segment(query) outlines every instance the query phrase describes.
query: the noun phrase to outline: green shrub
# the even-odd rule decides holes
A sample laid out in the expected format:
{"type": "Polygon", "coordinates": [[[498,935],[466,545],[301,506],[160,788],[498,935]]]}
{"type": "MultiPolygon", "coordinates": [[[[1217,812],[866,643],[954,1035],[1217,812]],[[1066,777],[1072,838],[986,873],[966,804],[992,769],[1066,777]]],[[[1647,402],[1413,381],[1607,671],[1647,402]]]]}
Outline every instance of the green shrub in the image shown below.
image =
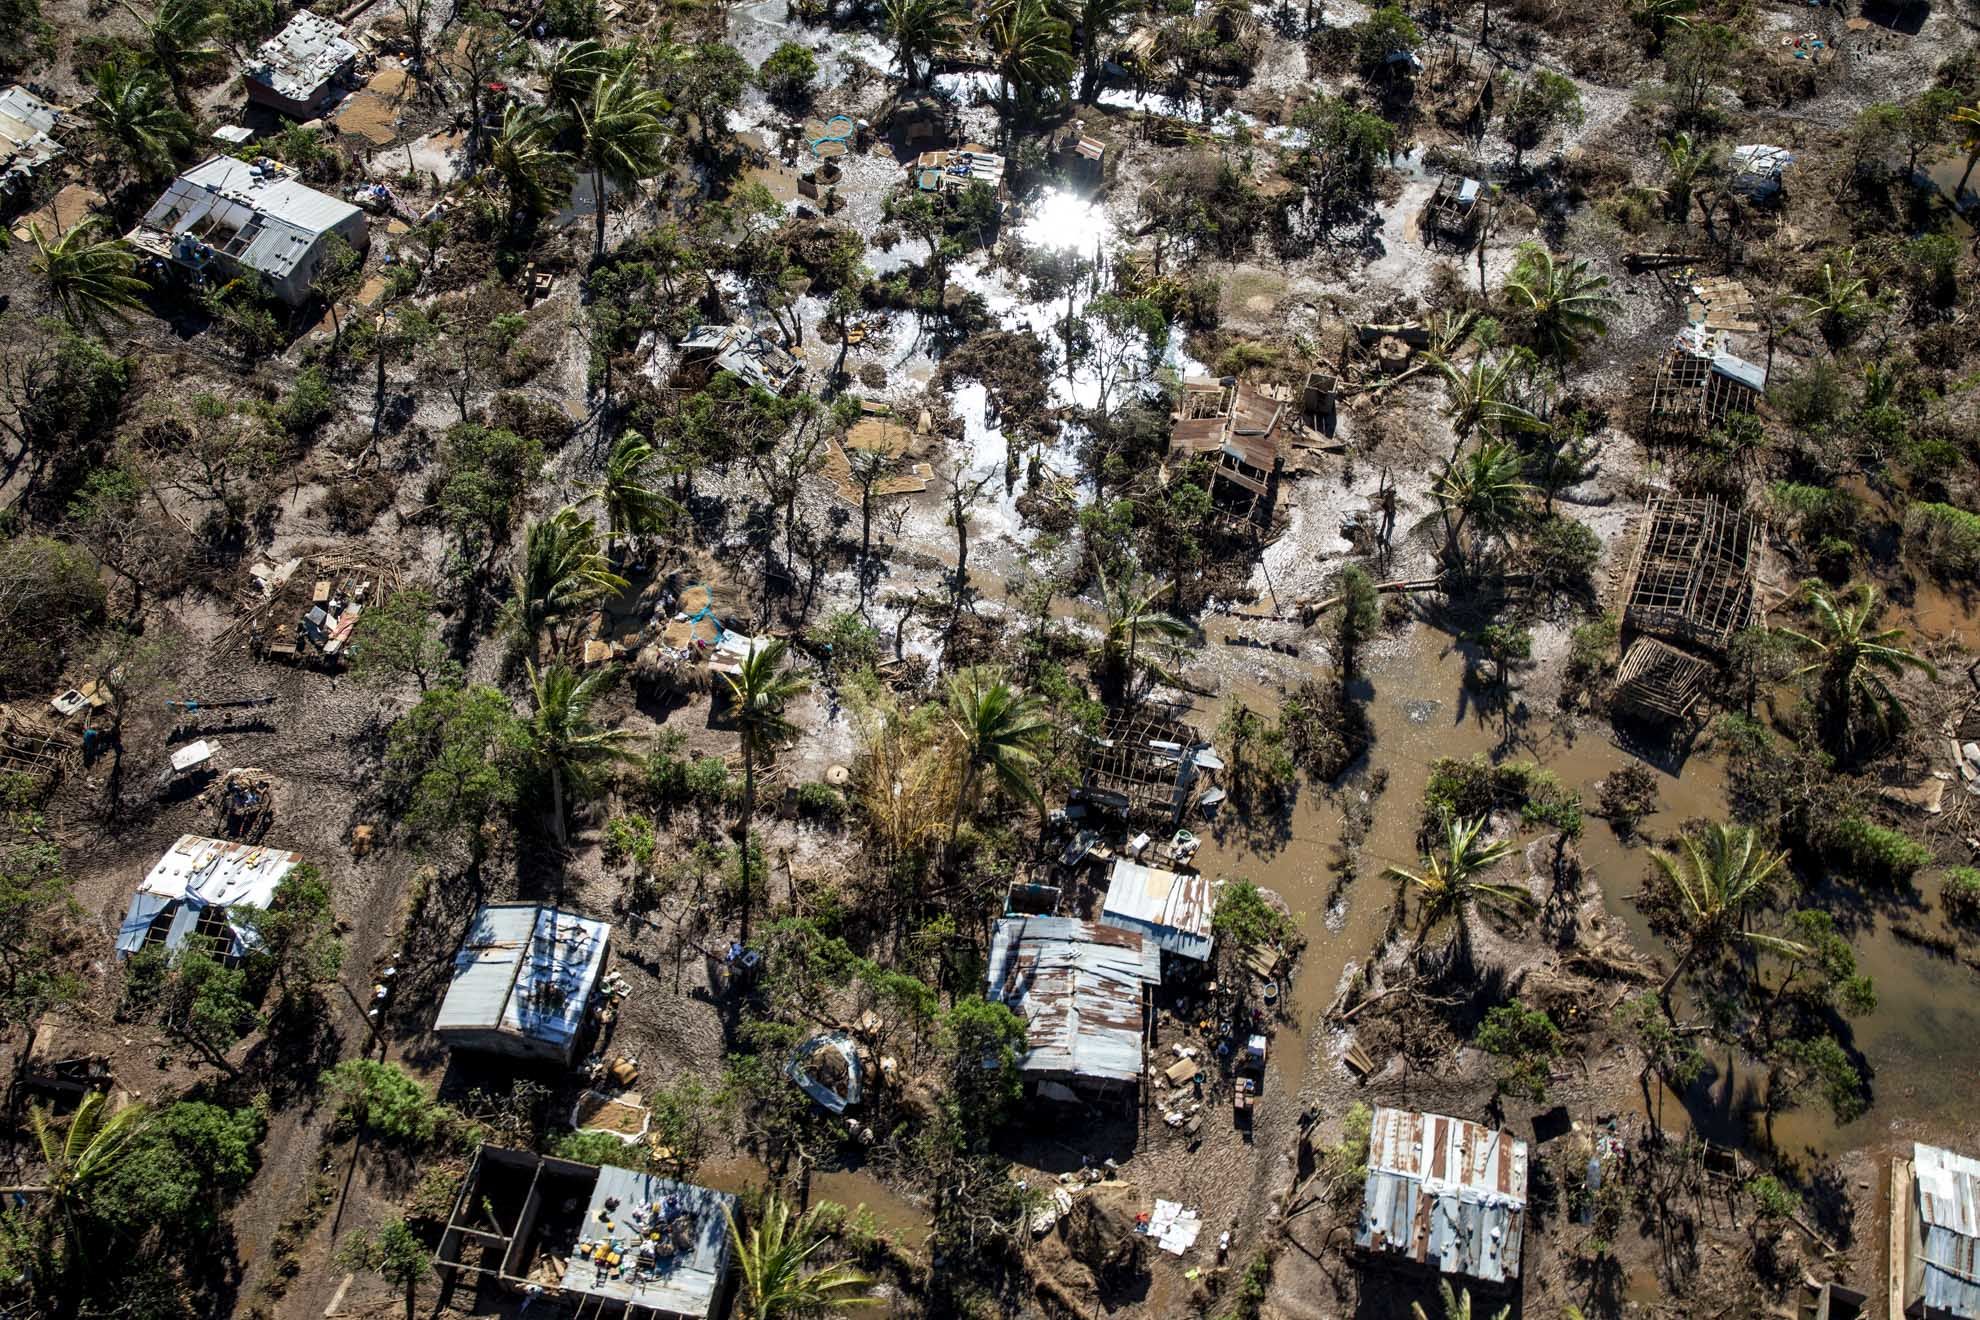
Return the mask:
{"type": "Polygon", "coordinates": [[[1961,925],[1980,924],[1980,870],[1958,866],[1948,872],[1942,884],[1940,896],[1941,907],[1950,921],[1961,925]]]}
{"type": "Polygon", "coordinates": [[[328,379],[320,367],[310,365],[298,373],[291,391],[276,410],[277,421],[289,435],[299,438],[310,436],[333,414],[334,398],[328,379]]]}
{"type": "Polygon", "coordinates": [[[561,1134],[553,1143],[551,1153],[557,1157],[583,1164],[604,1165],[641,1171],[648,1167],[645,1144],[627,1144],[607,1131],[577,1130],[561,1134]]]}
{"type": "Polygon", "coordinates": [[[1901,832],[1876,824],[1859,815],[1849,814],[1842,817],[1824,831],[1820,841],[1825,851],[1833,856],[1833,869],[1849,872],[1865,880],[1887,884],[1903,883],[1932,859],[1928,847],[1901,832]]]}
{"type": "Polygon", "coordinates": [[[1948,576],[1969,576],[1980,571],[1980,515],[1946,504],[1921,501],[1910,506],[1905,519],[1906,549],[1933,572],[1948,576]]]}
{"type": "Polygon", "coordinates": [[[829,821],[837,820],[844,811],[845,799],[838,789],[828,784],[817,782],[809,782],[799,786],[797,792],[797,807],[800,815],[806,818],[829,821]]]}
{"type": "Polygon", "coordinates": [[[653,822],[644,816],[615,815],[606,823],[602,851],[607,862],[624,862],[638,869],[645,870],[651,867],[655,859],[657,844],[653,822]]]}
{"type": "Polygon", "coordinates": [[[338,1064],[321,1074],[322,1089],[338,1101],[340,1115],[361,1129],[411,1149],[430,1145],[449,1112],[426,1093],[422,1085],[396,1065],[369,1059],[351,1059],[338,1064]]]}
{"type": "Polygon", "coordinates": [[[698,803],[712,806],[724,801],[731,793],[734,786],[726,763],[719,757],[709,756],[687,762],[685,773],[685,786],[690,797],[698,803]]]}
{"type": "Polygon", "coordinates": [[[1297,928],[1291,919],[1265,900],[1256,885],[1247,880],[1237,879],[1228,883],[1217,897],[1212,920],[1212,929],[1215,934],[1241,947],[1257,947],[1273,943],[1286,944],[1296,937],[1297,928]]]}
{"type": "Polygon", "coordinates": [[[1510,762],[1494,765],[1481,753],[1467,760],[1440,758],[1433,763],[1424,795],[1423,826],[1427,829],[1438,829],[1445,820],[1478,817],[1497,811],[1517,811],[1525,822],[1579,834],[1583,812],[1578,795],[1565,787],[1553,773],[1531,762],[1510,762]]]}
{"type": "Polygon", "coordinates": [[[1562,1034],[1547,1012],[1528,1009],[1518,1001],[1494,1007],[1481,1023],[1475,1039],[1476,1046],[1500,1059],[1497,1081],[1499,1093],[1520,1095],[1537,1103],[1545,1098],[1552,1062],[1561,1052],[1562,1034]]]}

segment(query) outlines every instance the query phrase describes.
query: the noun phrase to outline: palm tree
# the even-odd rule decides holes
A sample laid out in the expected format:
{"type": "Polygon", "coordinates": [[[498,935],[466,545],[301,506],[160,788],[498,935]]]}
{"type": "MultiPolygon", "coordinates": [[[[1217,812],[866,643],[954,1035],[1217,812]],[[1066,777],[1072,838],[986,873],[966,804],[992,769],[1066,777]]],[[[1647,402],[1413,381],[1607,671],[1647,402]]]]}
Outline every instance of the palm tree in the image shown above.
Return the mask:
{"type": "Polygon", "coordinates": [[[927,67],[935,57],[953,47],[969,17],[969,7],[961,0],[885,0],[883,8],[883,31],[892,47],[908,88],[918,87],[926,76],[927,67]]]}
{"type": "Polygon", "coordinates": [[[1486,881],[1479,877],[1517,849],[1513,837],[1486,845],[1479,841],[1488,819],[1483,816],[1467,820],[1455,818],[1446,821],[1446,835],[1441,848],[1424,855],[1420,871],[1391,866],[1384,873],[1386,877],[1408,882],[1420,890],[1416,938],[1411,951],[1412,959],[1422,950],[1432,930],[1447,921],[1454,924],[1458,946],[1468,959],[1470,944],[1470,910],[1475,902],[1485,902],[1511,911],[1532,908],[1533,899],[1521,885],[1486,881]]]}
{"type": "Polygon", "coordinates": [[[1463,536],[1468,525],[1486,540],[1517,522],[1532,488],[1524,479],[1524,465],[1516,447],[1502,440],[1488,440],[1453,459],[1433,490],[1445,526],[1446,542],[1443,559],[1453,568],[1464,564],[1463,536]]]}
{"type": "Polygon", "coordinates": [[[1748,930],[1746,924],[1753,908],[1765,902],[1786,866],[1786,853],[1766,853],[1752,828],[1715,821],[1701,833],[1688,833],[1682,838],[1683,858],[1660,852],[1652,853],[1652,861],[1675,890],[1685,930],[1684,947],[1658,992],[1667,1014],[1670,1010],[1670,994],[1677,981],[1700,957],[1737,943],[1794,956],[1807,953],[1805,947],[1793,941],[1748,930]]]}
{"type": "Polygon", "coordinates": [[[30,224],[30,236],[36,250],[31,260],[36,271],[43,276],[71,326],[97,325],[105,316],[121,320],[129,309],[137,308],[149,286],[133,271],[133,251],[129,243],[122,238],[93,239],[102,219],[92,214],[77,222],[50,243],[38,224],[30,224]]]}
{"type": "Polygon", "coordinates": [[[1055,15],[1047,0],[996,0],[982,21],[980,32],[1000,77],[1000,132],[1007,140],[1013,130],[1016,111],[1038,89],[1062,84],[1072,74],[1075,63],[1071,50],[1071,31],[1065,21],[1055,15]]]}
{"type": "Polygon", "coordinates": [[[145,47],[153,62],[166,78],[180,111],[191,113],[193,106],[185,87],[194,71],[222,55],[215,41],[225,17],[212,0],[161,0],[148,15],[124,0],[124,8],[143,25],[145,47]]]}
{"type": "MultiPolygon", "coordinates": [[[[1144,635],[1177,642],[1193,636],[1193,630],[1187,622],[1155,608],[1155,602],[1175,586],[1171,581],[1151,585],[1134,571],[1111,584],[1097,560],[1095,566],[1105,618],[1105,632],[1102,649],[1102,670],[1131,688],[1141,639],[1144,635]]],[[[1174,682],[1173,676],[1154,664],[1143,661],[1142,665],[1163,682],[1174,682]]]]}
{"type": "Polygon", "coordinates": [[[1128,0],[1060,0],[1063,16],[1078,34],[1080,79],[1079,100],[1091,102],[1096,92],[1100,65],[1107,53],[1106,44],[1119,30],[1124,20],[1140,8],[1128,0]]]}
{"type": "Polygon", "coordinates": [[[512,214],[540,217],[556,211],[570,191],[573,174],[572,156],[553,145],[561,126],[554,116],[542,108],[513,101],[504,108],[502,122],[491,146],[490,163],[508,192],[512,214]]]}
{"type": "Polygon", "coordinates": [[[1586,258],[1559,261],[1543,247],[1533,243],[1525,248],[1504,286],[1510,302],[1532,314],[1534,339],[1542,354],[1564,372],[1565,364],[1579,354],[1582,340],[1607,334],[1607,319],[1619,306],[1608,292],[1609,277],[1592,273],[1586,258]]]}
{"type": "MultiPolygon", "coordinates": [[[[1447,1280],[1439,1280],[1439,1289],[1443,1310],[1443,1320],[1473,1320],[1472,1301],[1468,1288],[1460,1292],[1455,1292],[1447,1280]]],[[[1425,1310],[1420,1302],[1411,1302],[1412,1320],[1429,1320],[1425,1310]]],[[[1510,1308],[1503,1306],[1492,1315],[1492,1320],[1507,1320],[1510,1308]]],[[[1569,1307],[1569,1311],[1574,1313],[1571,1320],[1581,1320],[1577,1308],[1569,1307]]]]}
{"type": "Polygon", "coordinates": [[[1791,676],[1818,676],[1817,707],[1837,755],[1847,757],[1856,751],[1861,719],[1867,716],[1880,736],[1900,731],[1908,721],[1904,706],[1888,681],[1914,669],[1936,680],[1937,671],[1930,662],[1902,645],[1906,630],[1874,628],[1881,608],[1875,587],[1865,583],[1851,593],[1836,596],[1820,585],[1810,583],[1806,594],[1817,626],[1814,636],[1783,627],[1771,629],[1812,659],[1791,676]]]}
{"type": "MultiPolygon", "coordinates": [[[[107,1092],[87,1092],[65,1129],[56,1128],[51,1111],[38,1106],[30,1107],[29,1120],[48,1172],[43,1183],[2,1189],[6,1192],[41,1196],[50,1210],[42,1218],[45,1233],[61,1230],[67,1249],[81,1256],[88,1237],[78,1226],[96,1184],[118,1167],[124,1151],[148,1121],[148,1110],[143,1104],[132,1104],[110,1114],[107,1092]]],[[[73,1266],[63,1273],[75,1276],[73,1266]]]]}
{"type": "Polygon", "coordinates": [[[625,189],[635,186],[640,180],[656,173],[663,163],[667,101],[659,90],[644,85],[630,66],[612,75],[599,75],[586,98],[574,109],[581,143],[578,159],[591,174],[596,212],[595,254],[603,255],[606,237],[606,183],[625,189]]]}
{"type": "Polygon", "coordinates": [[[1954,203],[1964,190],[1976,164],[1980,162],[1980,105],[1958,107],[1950,113],[1949,122],[1963,126],[1960,148],[1966,152],[1966,162],[1964,171],[1954,193],[1954,203]]]}
{"type": "Polygon", "coordinates": [[[875,1304],[867,1292],[872,1280],[849,1265],[837,1262],[807,1271],[807,1261],[828,1239],[819,1222],[820,1206],[793,1217],[789,1203],[780,1196],[768,1195],[747,1236],[739,1231],[726,1204],[723,1212],[744,1280],[738,1304],[747,1320],[779,1320],[875,1304]]]}
{"type": "Polygon", "coordinates": [[[83,109],[112,150],[146,180],[170,171],[175,157],[190,147],[194,126],[186,114],[170,104],[155,74],[147,69],[110,62],[100,66],[92,78],[93,94],[83,109]]]}
{"type": "Polygon", "coordinates": [[[581,106],[590,96],[599,79],[609,77],[621,68],[624,62],[596,39],[586,38],[561,45],[541,66],[547,82],[549,104],[557,111],[574,117],[581,106]]]}
{"type": "Polygon", "coordinates": [[[1874,314],[1878,307],[1878,299],[1871,291],[1866,277],[1856,274],[1854,268],[1854,248],[1823,262],[1820,287],[1814,295],[1791,295],[1790,301],[1800,304],[1806,309],[1797,320],[1815,320],[1826,341],[1833,347],[1851,338],[1860,322],[1874,314]]]}
{"type": "Polygon", "coordinates": [[[611,571],[610,563],[599,547],[596,527],[579,509],[568,505],[547,519],[532,524],[526,529],[522,559],[513,579],[517,623],[533,658],[544,630],[549,628],[554,647],[556,626],[596,600],[627,587],[628,582],[611,571]]]}
{"type": "Polygon", "coordinates": [[[1483,429],[1488,435],[1501,436],[1508,431],[1535,431],[1543,428],[1543,422],[1518,400],[1521,379],[1532,357],[1524,349],[1518,349],[1495,358],[1479,351],[1462,371],[1443,356],[1433,359],[1446,380],[1447,414],[1460,441],[1468,437],[1474,428],[1483,429]]]}
{"type": "Polygon", "coordinates": [[[737,675],[725,676],[744,755],[744,789],[741,816],[741,901],[740,942],[748,944],[753,903],[750,870],[750,833],[755,802],[755,770],[760,757],[795,735],[795,728],[784,713],[787,703],[809,688],[808,680],[783,669],[788,643],[780,638],[763,643],[753,642],[747,655],[739,662],[737,675]]]}
{"type": "Polygon", "coordinates": [[[596,770],[625,755],[625,741],[631,736],[626,730],[599,728],[589,717],[596,698],[610,686],[614,674],[605,667],[582,676],[563,663],[554,663],[539,674],[532,661],[527,668],[533,700],[533,714],[525,730],[533,754],[550,775],[553,801],[553,827],[559,847],[566,843],[566,789],[572,797],[586,796],[596,786],[596,770]]]}
{"type": "Polygon", "coordinates": [[[961,775],[945,853],[953,860],[960,825],[982,772],[988,769],[1006,792],[1031,804],[1042,801],[1032,776],[1038,760],[1037,748],[1051,730],[1040,699],[1011,686],[1000,670],[974,666],[951,676],[949,698],[949,719],[958,739],[957,747],[961,760],[961,775]]]}
{"type": "Polygon", "coordinates": [[[663,464],[652,442],[638,432],[628,431],[619,436],[608,458],[603,477],[594,489],[606,512],[610,542],[614,549],[622,534],[637,542],[666,528],[683,510],[677,502],[651,484],[663,464]]]}

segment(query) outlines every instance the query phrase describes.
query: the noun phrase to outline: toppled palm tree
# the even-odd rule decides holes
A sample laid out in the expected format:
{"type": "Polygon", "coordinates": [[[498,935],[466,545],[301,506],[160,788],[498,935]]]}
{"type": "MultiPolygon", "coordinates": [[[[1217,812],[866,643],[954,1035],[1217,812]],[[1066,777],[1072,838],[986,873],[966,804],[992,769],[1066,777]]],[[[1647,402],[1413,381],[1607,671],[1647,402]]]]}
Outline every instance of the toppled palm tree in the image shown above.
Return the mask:
{"type": "Polygon", "coordinates": [[[566,506],[547,519],[530,525],[525,534],[522,559],[513,579],[516,622],[529,656],[534,657],[546,629],[554,646],[559,625],[599,599],[626,588],[628,581],[612,572],[593,524],[578,508],[566,506]]]}
{"type": "Polygon", "coordinates": [[[843,1262],[810,1269],[807,1264],[828,1238],[819,1222],[820,1210],[817,1206],[794,1218],[789,1203],[775,1194],[767,1196],[747,1235],[739,1231],[729,1209],[723,1210],[743,1281],[737,1305],[747,1320],[785,1320],[876,1304],[868,1292],[872,1279],[843,1262]]]}
{"type": "Polygon", "coordinates": [[[524,730],[535,762],[548,772],[552,791],[553,829],[560,847],[567,841],[568,804],[571,799],[589,795],[596,785],[598,771],[626,755],[627,730],[599,727],[591,718],[592,705],[614,680],[612,670],[602,668],[582,676],[560,661],[539,672],[532,661],[527,667],[533,702],[532,715],[524,730]]]}
{"type": "Polygon", "coordinates": [[[1050,730],[1039,699],[1012,686],[1000,670],[974,666],[951,677],[949,696],[950,722],[957,735],[961,777],[949,830],[947,853],[952,860],[960,826],[982,772],[988,769],[1002,789],[1030,804],[1041,802],[1034,778],[1038,747],[1050,730]]]}
{"type": "Polygon", "coordinates": [[[69,227],[51,243],[37,224],[30,225],[30,236],[35,248],[33,268],[44,278],[70,324],[77,328],[99,325],[105,317],[122,320],[128,311],[139,306],[148,284],[134,273],[134,255],[130,244],[121,238],[95,239],[102,217],[91,215],[69,227]]]}
{"type": "Polygon", "coordinates": [[[1813,676],[1817,681],[1816,707],[1831,750],[1849,760],[1865,749],[1865,732],[1880,740],[1901,731],[1909,723],[1905,707],[1888,681],[1914,670],[1936,679],[1937,671],[1930,662],[1902,645],[1907,633],[1901,628],[1877,629],[1875,625],[1881,606],[1874,585],[1864,584],[1847,594],[1835,594],[1812,582],[1805,592],[1817,626],[1811,634],[1780,626],[1771,630],[1812,659],[1793,673],[1792,677],[1813,676]]]}
{"type": "Polygon", "coordinates": [[[748,944],[753,904],[752,879],[750,873],[750,832],[755,802],[755,773],[759,759],[795,735],[795,727],[784,714],[789,702],[808,688],[809,681],[783,667],[789,644],[781,638],[764,643],[753,642],[747,655],[738,663],[738,675],[725,676],[744,754],[744,788],[741,815],[741,899],[740,942],[748,944]]]}
{"type": "Polygon", "coordinates": [[[1769,899],[1786,866],[1786,854],[1766,852],[1752,828],[1715,821],[1701,832],[1687,833],[1682,840],[1682,858],[1655,851],[1651,860],[1676,891],[1684,946],[1658,993],[1668,1015],[1672,989],[1683,974],[1704,957],[1737,944],[1798,957],[1808,951],[1797,942],[1751,930],[1747,925],[1753,912],[1769,899]]]}
{"type": "Polygon", "coordinates": [[[1524,247],[1504,286],[1509,301],[1532,315],[1534,342],[1540,354],[1564,372],[1566,364],[1578,356],[1584,341],[1607,334],[1608,317],[1618,309],[1618,302],[1607,292],[1610,277],[1593,273],[1586,258],[1559,259],[1537,243],[1524,247]]]}
{"type": "Polygon", "coordinates": [[[502,121],[491,146],[490,162],[508,194],[512,214],[540,217],[554,213],[569,194],[575,168],[570,155],[554,146],[561,124],[543,108],[513,101],[504,108],[502,121]]]}
{"type": "Polygon", "coordinates": [[[1417,889],[1419,896],[1416,937],[1411,952],[1412,959],[1421,952],[1433,930],[1450,922],[1460,954],[1468,961],[1471,942],[1470,917],[1474,904],[1482,902],[1508,910],[1530,910],[1534,901],[1523,886],[1489,881],[1481,877],[1516,850],[1516,840],[1509,838],[1488,844],[1479,841],[1488,820],[1483,816],[1471,819],[1452,819],[1446,822],[1446,834],[1439,847],[1424,855],[1418,871],[1394,866],[1385,869],[1385,877],[1406,881],[1417,889]]]}

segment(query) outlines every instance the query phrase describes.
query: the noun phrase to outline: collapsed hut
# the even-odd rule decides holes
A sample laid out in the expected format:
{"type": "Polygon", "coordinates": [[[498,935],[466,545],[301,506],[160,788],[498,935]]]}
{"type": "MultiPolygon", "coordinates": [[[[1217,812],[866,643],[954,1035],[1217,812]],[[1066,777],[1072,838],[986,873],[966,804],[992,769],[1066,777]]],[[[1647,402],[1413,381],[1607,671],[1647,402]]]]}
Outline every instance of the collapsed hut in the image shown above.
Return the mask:
{"type": "Polygon", "coordinates": [[[1652,501],[1624,582],[1622,622],[1627,645],[1611,699],[1619,709],[1656,720],[1677,721],[1689,716],[1734,637],[1752,619],[1758,522],[1754,515],[1711,498],[1667,498],[1652,501]]]}
{"type": "Polygon", "coordinates": [[[1656,370],[1646,407],[1645,437],[1653,442],[1666,443],[1693,441],[1706,435],[1736,413],[1754,413],[1766,392],[1767,369],[1729,350],[1726,337],[1695,323],[1680,331],[1656,370]]]}
{"type": "Polygon", "coordinates": [[[1194,728],[1150,710],[1134,711],[1112,710],[1102,737],[1091,741],[1078,797],[1129,820],[1159,821],[1173,828],[1207,785],[1206,771],[1222,768],[1194,728]]]}
{"type": "Polygon", "coordinates": [[[1267,389],[1232,377],[1187,379],[1173,422],[1168,460],[1162,474],[1165,485],[1182,466],[1197,458],[1209,458],[1210,495],[1217,513],[1235,527],[1269,525],[1286,454],[1286,402],[1267,389]]]}
{"type": "Polygon", "coordinates": [[[1462,249],[1469,249],[1474,243],[1487,207],[1484,185],[1480,181],[1456,175],[1447,175],[1440,179],[1426,209],[1424,220],[1425,236],[1450,242],[1462,249]]]}

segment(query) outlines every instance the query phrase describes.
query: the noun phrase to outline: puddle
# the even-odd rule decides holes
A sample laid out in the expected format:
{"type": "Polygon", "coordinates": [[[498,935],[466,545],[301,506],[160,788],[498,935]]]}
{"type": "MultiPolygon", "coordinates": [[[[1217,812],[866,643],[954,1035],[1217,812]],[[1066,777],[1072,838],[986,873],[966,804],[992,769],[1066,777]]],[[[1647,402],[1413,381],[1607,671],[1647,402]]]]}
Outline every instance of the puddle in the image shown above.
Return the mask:
{"type": "MultiPolygon", "coordinates": [[[[930,1231],[926,1212],[889,1188],[866,1170],[841,1170],[815,1173],[811,1181],[811,1204],[830,1200],[851,1209],[863,1206],[869,1211],[880,1234],[911,1250],[920,1250],[930,1231]]],[[[747,1156],[738,1156],[707,1161],[696,1170],[692,1181],[711,1189],[736,1194],[769,1184],[769,1173],[763,1164],[747,1156]]]]}

